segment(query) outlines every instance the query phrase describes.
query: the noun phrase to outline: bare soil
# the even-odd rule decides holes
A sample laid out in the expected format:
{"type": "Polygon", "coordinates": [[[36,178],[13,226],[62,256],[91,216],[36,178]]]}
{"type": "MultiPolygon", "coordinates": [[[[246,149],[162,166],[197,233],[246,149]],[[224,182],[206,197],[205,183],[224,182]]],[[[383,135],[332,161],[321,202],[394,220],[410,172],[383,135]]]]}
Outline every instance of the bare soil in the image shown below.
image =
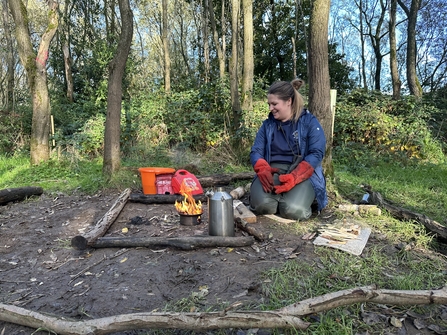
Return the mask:
{"type": "MultiPolygon", "coordinates": [[[[86,195],[43,195],[38,197],[0,207],[0,302],[22,307],[33,311],[77,319],[96,318],[136,312],[162,311],[168,306],[182,307],[179,303],[206,289],[208,293],[195,307],[183,306],[192,310],[230,304],[238,300],[256,306],[268,300],[261,288],[264,271],[280,266],[292,257],[301,262],[312,262],[316,257],[312,241],[308,241],[286,229],[284,224],[262,216],[258,217],[256,228],[271,238],[248,247],[234,248],[206,248],[188,251],[171,248],[150,249],[146,248],[101,248],[82,251],[73,249],[70,245],[71,238],[89,231],[108,210],[119,195],[119,191],[108,194],[86,195]]],[[[208,212],[205,204],[201,224],[190,226],[180,225],[179,216],[172,204],[160,205],[128,202],[105,236],[153,236],[164,237],[208,235],[208,212]]],[[[8,335],[21,334],[48,334],[48,332],[0,321],[0,334],[8,335]]],[[[390,334],[433,334],[427,328],[416,331],[410,322],[405,332],[383,320],[383,327],[390,334]]],[[[313,220],[332,220],[329,212],[324,215],[314,216],[313,220]]],[[[146,334],[148,331],[126,331],[115,334],[146,334]]],[[[380,242],[372,235],[367,246],[380,242]]],[[[439,306],[439,313],[447,312],[445,306],[439,306]]],[[[247,234],[236,229],[236,236],[247,234]]],[[[243,330],[233,330],[234,333],[245,334],[243,330]]]]}

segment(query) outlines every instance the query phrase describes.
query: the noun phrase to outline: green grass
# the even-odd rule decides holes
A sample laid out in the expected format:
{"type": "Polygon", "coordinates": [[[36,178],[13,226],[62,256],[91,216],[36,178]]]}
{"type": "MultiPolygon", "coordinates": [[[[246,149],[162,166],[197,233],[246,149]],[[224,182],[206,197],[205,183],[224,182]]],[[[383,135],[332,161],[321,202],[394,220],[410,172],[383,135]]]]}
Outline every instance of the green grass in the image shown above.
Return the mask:
{"type": "Polygon", "coordinates": [[[445,162],[435,164],[424,162],[404,165],[399,161],[384,161],[376,160],[373,162],[367,162],[368,165],[360,165],[356,160],[352,166],[342,165],[335,163],[336,187],[341,194],[349,199],[359,201],[362,197],[364,190],[359,186],[364,185],[370,185],[372,190],[380,193],[384,199],[396,205],[410,210],[414,212],[424,214],[432,219],[441,223],[446,219],[447,189],[447,163],[445,162]]]}
{"type": "MultiPolygon", "coordinates": [[[[266,272],[263,290],[267,299],[261,306],[250,306],[251,309],[274,310],[305,299],[340,290],[373,284],[385,289],[404,290],[435,289],[443,286],[447,282],[446,261],[431,251],[435,245],[432,235],[427,232],[420,223],[399,221],[384,212],[381,216],[367,217],[367,223],[379,239],[358,257],[339,251],[322,247],[315,247],[316,256],[312,262],[306,263],[290,260],[281,267],[266,272]],[[386,249],[396,245],[402,245],[401,251],[390,253],[386,249]]],[[[202,175],[225,172],[248,171],[250,167],[245,160],[235,158],[226,160],[235,154],[228,152],[205,154],[194,156],[187,152],[146,155],[143,162],[136,159],[121,162],[123,167],[110,181],[102,176],[102,159],[52,160],[38,166],[30,166],[28,157],[0,157],[0,189],[24,186],[42,186],[47,193],[60,192],[70,193],[75,192],[94,193],[105,189],[142,188],[137,169],[143,166],[172,166],[177,168],[181,165],[195,164],[202,175]]],[[[399,206],[425,215],[443,224],[447,215],[447,166],[445,162],[434,164],[423,162],[396,160],[365,155],[359,159],[345,160],[343,165],[334,158],[335,178],[329,182],[330,189],[339,196],[330,198],[338,202],[358,202],[366,191],[360,185],[370,185],[373,190],[382,194],[385,199],[399,206]]],[[[355,304],[350,306],[340,307],[318,315],[318,323],[313,318],[308,330],[303,332],[274,330],[273,334],[353,334],[357,332],[381,333],[381,326],[367,325],[361,320],[361,308],[372,308],[372,306],[355,304]]],[[[167,310],[191,311],[197,302],[197,297],[189,296],[167,306],[167,310]]],[[[407,307],[427,314],[437,306],[420,307],[407,307]]],[[[302,225],[297,224],[284,227],[297,234],[301,233],[302,225]]],[[[311,221],[306,225],[307,229],[318,223],[311,221]]],[[[210,308],[219,310],[219,306],[207,306],[206,311],[210,308]]],[[[170,331],[161,331],[160,334],[170,334],[170,331]]],[[[64,243],[60,241],[61,248],[64,243]]]]}

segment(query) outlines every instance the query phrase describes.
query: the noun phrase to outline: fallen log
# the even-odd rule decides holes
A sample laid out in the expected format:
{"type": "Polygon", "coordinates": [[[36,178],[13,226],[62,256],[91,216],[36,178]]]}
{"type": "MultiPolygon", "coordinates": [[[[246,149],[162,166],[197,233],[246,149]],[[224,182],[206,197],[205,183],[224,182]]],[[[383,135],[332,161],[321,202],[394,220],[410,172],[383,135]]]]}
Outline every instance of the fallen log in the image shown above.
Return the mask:
{"type": "Polygon", "coordinates": [[[396,206],[391,204],[387,201],[383,199],[382,195],[380,193],[369,190],[365,187],[370,195],[370,199],[369,202],[385,209],[394,217],[400,220],[414,220],[424,225],[426,229],[446,239],[447,239],[447,227],[431,219],[423,214],[413,212],[407,209],[396,206]]]}
{"type": "Polygon", "coordinates": [[[35,187],[29,186],[31,187],[9,188],[1,190],[0,191],[0,205],[6,204],[13,201],[23,200],[23,199],[36,195],[40,195],[44,192],[42,187],[35,187]]]}
{"type": "Polygon", "coordinates": [[[118,216],[126,204],[131,193],[131,189],[128,188],[123,191],[111,207],[96,224],[93,229],[88,232],[82,236],[76,236],[72,238],[71,243],[72,247],[77,249],[82,250],[87,248],[87,246],[92,245],[99,237],[103,236],[118,216]]]}
{"type": "Polygon", "coordinates": [[[238,216],[235,220],[237,227],[242,230],[253,236],[256,240],[260,241],[264,241],[265,238],[263,233],[258,231],[256,228],[251,225],[246,221],[239,217],[238,216]]]}
{"type": "MultiPolygon", "coordinates": [[[[137,193],[132,193],[129,198],[129,201],[133,202],[137,202],[147,204],[173,204],[177,201],[181,202],[185,198],[181,195],[175,195],[177,194],[172,195],[166,194],[168,195],[160,194],[148,195],[137,193]]],[[[203,194],[198,195],[192,195],[196,201],[200,201],[205,204],[208,200],[208,197],[203,194]]]]}
{"type": "Polygon", "coordinates": [[[297,329],[306,330],[311,323],[303,321],[300,317],[315,313],[324,312],[337,307],[350,305],[356,303],[371,303],[397,305],[413,305],[447,304],[447,289],[410,291],[396,290],[381,290],[373,286],[366,286],[331,293],[292,304],[283,308],[271,311],[235,311],[228,309],[217,312],[189,313],[141,313],[125,314],[94,319],[74,321],[61,316],[52,316],[36,312],[19,307],[0,303],[0,321],[13,323],[33,328],[45,329],[51,332],[63,335],[101,335],[114,333],[119,331],[143,329],[176,329],[200,331],[235,328],[247,329],[256,328],[297,329]]]}
{"type": "MultiPolygon", "coordinates": [[[[219,247],[240,247],[252,245],[255,239],[251,236],[234,237],[216,236],[187,236],[185,237],[173,237],[169,238],[161,237],[101,237],[89,245],[94,248],[104,248],[115,247],[119,248],[140,247],[146,247],[150,248],[157,247],[171,247],[186,250],[192,250],[200,248],[219,247]]],[[[81,250],[84,248],[84,243],[72,245],[72,246],[81,250]]]]}
{"type": "Polygon", "coordinates": [[[233,182],[241,180],[250,180],[254,178],[255,174],[254,172],[241,172],[243,173],[220,174],[211,175],[205,176],[197,176],[197,180],[198,179],[202,187],[208,187],[228,185],[233,182]]]}

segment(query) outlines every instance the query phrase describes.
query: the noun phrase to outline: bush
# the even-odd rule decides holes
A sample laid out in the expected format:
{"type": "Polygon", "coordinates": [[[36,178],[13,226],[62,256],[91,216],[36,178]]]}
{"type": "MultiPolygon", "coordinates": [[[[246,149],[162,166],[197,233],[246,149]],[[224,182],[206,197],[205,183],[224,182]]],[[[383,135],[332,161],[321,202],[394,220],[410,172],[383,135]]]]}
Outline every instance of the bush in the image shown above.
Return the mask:
{"type": "Polygon", "coordinates": [[[32,110],[28,108],[19,108],[14,112],[0,111],[0,154],[8,155],[9,156],[19,154],[23,152],[27,152],[29,149],[29,140],[31,129],[32,110]]]}
{"type": "Polygon", "coordinates": [[[337,105],[334,128],[334,146],[336,152],[341,153],[347,148],[366,148],[383,155],[391,155],[395,158],[400,159],[415,158],[427,161],[443,161],[445,157],[442,148],[442,143],[436,140],[432,132],[429,122],[431,115],[436,112],[436,107],[417,101],[412,97],[405,97],[398,101],[394,101],[389,97],[376,92],[367,92],[358,90],[347,96],[341,97],[337,105]]]}

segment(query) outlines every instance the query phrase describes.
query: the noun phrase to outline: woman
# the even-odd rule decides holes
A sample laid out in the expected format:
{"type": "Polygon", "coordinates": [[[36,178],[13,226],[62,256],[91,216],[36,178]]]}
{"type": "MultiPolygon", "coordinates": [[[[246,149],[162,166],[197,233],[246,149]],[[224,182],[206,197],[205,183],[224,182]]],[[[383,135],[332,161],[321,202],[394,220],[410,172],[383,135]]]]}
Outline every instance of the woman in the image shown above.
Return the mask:
{"type": "Polygon", "coordinates": [[[250,208],[256,215],[267,214],[278,214],[282,217],[297,220],[306,220],[312,215],[311,205],[316,198],[320,212],[327,204],[326,184],[321,164],[325,151],[326,141],[323,129],[316,117],[304,108],[304,101],[298,90],[303,84],[302,80],[296,79],[291,82],[279,81],[272,84],[268,91],[268,102],[270,113],[258,131],[249,156],[256,175],[251,186],[250,195],[250,208]]]}

